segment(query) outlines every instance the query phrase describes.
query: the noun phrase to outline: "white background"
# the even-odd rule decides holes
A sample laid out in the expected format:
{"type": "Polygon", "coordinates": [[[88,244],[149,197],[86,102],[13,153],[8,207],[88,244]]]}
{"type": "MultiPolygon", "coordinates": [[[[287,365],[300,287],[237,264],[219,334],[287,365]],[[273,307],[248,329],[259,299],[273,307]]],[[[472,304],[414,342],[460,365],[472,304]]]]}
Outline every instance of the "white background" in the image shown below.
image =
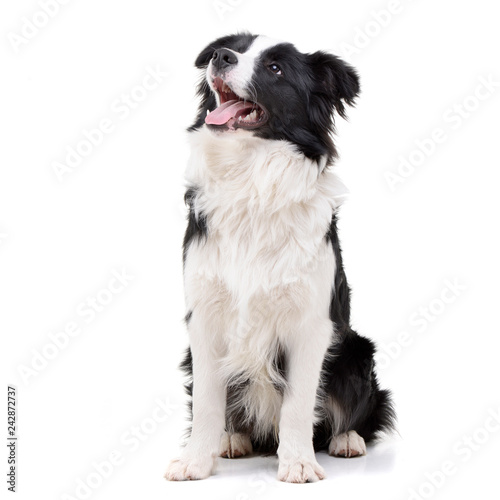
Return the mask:
{"type": "MultiPolygon", "coordinates": [[[[1,63],[0,291],[3,386],[18,386],[18,495],[22,499],[84,498],[76,485],[91,478],[90,498],[180,498],[255,499],[328,495],[349,499],[472,498],[497,491],[499,424],[487,419],[490,412],[499,412],[498,328],[498,218],[500,82],[498,13],[492,0],[456,1],[358,1],[221,1],[219,12],[210,0],[189,2],[96,0],[71,0],[19,45],[23,27],[42,10],[35,0],[19,0],[1,5],[1,63]],[[380,345],[379,374],[383,386],[393,390],[399,418],[399,434],[370,448],[367,457],[345,460],[318,455],[329,477],[320,483],[303,486],[278,483],[276,458],[221,460],[216,475],[203,482],[172,484],[161,478],[170,459],[176,457],[186,424],[182,378],[176,367],[188,342],[184,327],[181,246],[184,227],[183,172],[188,154],[184,129],[194,119],[196,70],[191,66],[199,51],[215,37],[243,29],[293,42],[302,51],[329,50],[347,59],[360,72],[363,92],[348,122],[338,123],[339,173],[352,193],[341,212],[340,231],[347,274],[353,289],[353,325],[380,345]],[[57,178],[53,162],[64,162],[68,147],[75,148],[105,118],[115,126],[72,171],[57,178]],[[419,164],[392,191],[385,176],[411,155],[419,164]],[[54,354],[51,338],[74,321],[81,331],[54,354]],[[168,73],[153,90],[137,89],[150,67],[168,73]],[[122,454],[121,462],[102,480],[92,464],[105,462],[114,451],[122,454]],[[119,294],[104,292],[115,270],[133,277],[119,294]],[[87,298],[97,296],[110,302],[89,321],[87,298]],[[142,100],[129,112],[116,102],[131,92],[142,100]],[[433,146],[429,141],[438,127],[446,139],[433,146]],[[481,78],[498,82],[489,94],[481,87],[481,78]],[[415,153],[419,139],[428,145],[428,156],[415,153]],[[142,425],[142,442],[131,440],[132,432],[142,425]],[[31,368],[35,357],[37,370],[22,377],[20,370],[31,368]],[[168,403],[168,415],[158,407],[157,398],[168,403]],[[468,116],[458,119],[458,107],[465,105],[468,116]],[[446,463],[447,476],[436,473],[446,463]]],[[[0,458],[6,465],[7,447],[0,458]]]]}

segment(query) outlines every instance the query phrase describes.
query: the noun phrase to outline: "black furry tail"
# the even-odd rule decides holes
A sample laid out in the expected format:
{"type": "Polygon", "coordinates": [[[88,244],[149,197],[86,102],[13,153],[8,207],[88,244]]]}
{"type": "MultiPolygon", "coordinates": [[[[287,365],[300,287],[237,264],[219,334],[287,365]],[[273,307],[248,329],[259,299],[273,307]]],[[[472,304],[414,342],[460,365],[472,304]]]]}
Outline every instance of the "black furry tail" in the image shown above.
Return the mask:
{"type": "Polygon", "coordinates": [[[315,427],[314,440],[315,449],[325,449],[333,436],[354,430],[367,442],[371,441],[383,432],[389,432],[395,429],[396,416],[390,392],[380,389],[375,370],[375,345],[369,340],[350,329],[341,336],[341,340],[332,344],[324,361],[320,384],[321,398],[321,405],[318,409],[322,417],[315,427]]]}

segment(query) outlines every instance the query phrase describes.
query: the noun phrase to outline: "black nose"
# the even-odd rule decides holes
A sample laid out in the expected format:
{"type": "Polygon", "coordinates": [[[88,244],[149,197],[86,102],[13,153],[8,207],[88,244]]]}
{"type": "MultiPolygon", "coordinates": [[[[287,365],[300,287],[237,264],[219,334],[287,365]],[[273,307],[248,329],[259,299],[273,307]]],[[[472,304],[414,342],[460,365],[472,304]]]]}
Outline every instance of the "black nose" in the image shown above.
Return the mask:
{"type": "Polygon", "coordinates": [[[221,70],[226,69],[231,66],[235,65],[238,61],[237,57],[235,53],[227,49],[219,49],[213,53],[212,60],[212,64],[216,70],[221,70]]]}

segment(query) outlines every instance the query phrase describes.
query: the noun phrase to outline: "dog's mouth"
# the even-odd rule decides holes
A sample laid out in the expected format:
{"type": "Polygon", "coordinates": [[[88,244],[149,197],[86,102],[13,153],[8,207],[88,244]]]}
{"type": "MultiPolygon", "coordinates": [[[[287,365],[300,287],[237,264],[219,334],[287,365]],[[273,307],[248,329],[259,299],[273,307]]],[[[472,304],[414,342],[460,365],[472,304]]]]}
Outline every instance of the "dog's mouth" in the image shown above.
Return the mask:
{"type": "Polygon", "coordinates": [[[216,77],[213,81],[213,87],[217,92],[219,97],[220,105],[206,116],[205,123],[216,126],[232,129],[240,128],[249,129],[257,128],[264,124],[267,120],[267,113],[258,103],[247,100],[240,97],[220,77],[216,77]]]}

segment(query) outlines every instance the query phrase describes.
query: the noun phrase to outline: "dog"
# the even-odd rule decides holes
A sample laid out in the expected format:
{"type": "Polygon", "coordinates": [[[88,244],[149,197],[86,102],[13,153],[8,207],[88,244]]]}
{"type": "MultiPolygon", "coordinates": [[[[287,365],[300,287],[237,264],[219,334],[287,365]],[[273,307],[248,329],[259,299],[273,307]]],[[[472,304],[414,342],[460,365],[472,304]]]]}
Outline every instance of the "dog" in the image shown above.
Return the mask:
{"type": "Polygon", "coordinates": [[[278,455],[278,480],[295,483],[314,482],[326,477],[315,457],[315,451],[326,449],[331,456],[354,457],[366,454],[365,443],[394,428],[395,416],[390,392],[379,388],[374,368],[375,345],[350,327],[350,292],[343,267],[337,228],[337,214],[346,189],[330,167],[338,155],[333,140],[335,114],[345,118],[347,105],[353,106],[361,88],[356,70],[337,57],[324,52],[301,53],[291,44],[244,32],[215,39],[198,55],[195,64],[203,73],[198,89],[201,102],[194,124],[188,129],[191,149],[186,176],[187,184],[185,199],[190,211],[183,246],[184,274],[187,309],[186,321],[190,345],[181,366],[190,378],[186,385],[190,400],[191,426],[187,443],[178,459],[171,462],[165,475],[168,480],[191,480],[207,478],[213,471],[218,457],[236,458],[254,452],[278,455]]]}

